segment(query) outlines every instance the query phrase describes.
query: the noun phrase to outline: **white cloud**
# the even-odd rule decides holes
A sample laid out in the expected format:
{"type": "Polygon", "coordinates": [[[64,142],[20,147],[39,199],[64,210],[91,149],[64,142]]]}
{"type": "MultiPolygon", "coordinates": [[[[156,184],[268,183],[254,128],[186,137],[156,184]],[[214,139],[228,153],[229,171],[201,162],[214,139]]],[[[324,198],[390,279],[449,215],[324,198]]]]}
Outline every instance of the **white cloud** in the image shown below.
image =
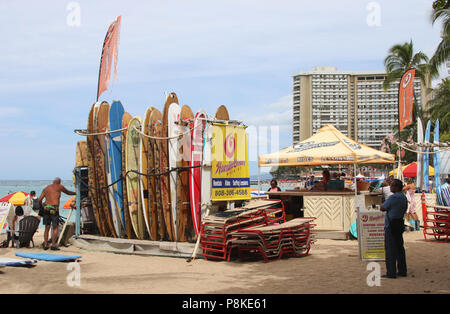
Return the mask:
{"type": "Polygon", "coordinates": [[[249,115],[248,113],[240,113],[238,119],[244,120],[247,125],[262,126],[268,127],[273,126],[278,126],[283,133],[288,132],[292,127],[292,95],[283,96],[283,97],[272,103],[254,106],[254,108],[258,108],[258,110],[249,115]]]}

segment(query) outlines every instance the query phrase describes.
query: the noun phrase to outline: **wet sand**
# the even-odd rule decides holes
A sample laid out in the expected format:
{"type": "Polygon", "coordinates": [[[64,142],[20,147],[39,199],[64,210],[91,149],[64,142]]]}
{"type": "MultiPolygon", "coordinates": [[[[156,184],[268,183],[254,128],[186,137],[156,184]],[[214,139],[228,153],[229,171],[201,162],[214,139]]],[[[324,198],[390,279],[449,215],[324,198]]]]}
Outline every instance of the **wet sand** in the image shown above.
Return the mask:
{"type": "MultiPolygon", "coordinates": [[[[72,271],[68,269],[68,263],[38,262],[34,267],[6,267],[0,269],[0,293],[29,293],[34,294],[57,293],[92,293],[201,294],[292,294],[311,293],[315,294],[344,293],[368,294],[375,293],[412,293],[416,294],[441,293],[450,294],[450,243],[425,243],[422,232],[412,232],[404,234],[409,277],[393,279],[381,279],[381,286],[368,287],[366,279],[370,272],[366,269],[368,264],[359,259],[357,241],[319,240],[314,244],[308,256],[299,258],[289,258],[269,263],[258,261],[210,262],[200,259],[187,264],[186,259],[176,258],[127,255],[89,251],[72,246],[61,249],[61,254],[79,255],[83,256],[79,264],[81,277],[79,286],[70,287],[66,282],[72,271]]],[[[15,257],[15,248],[0,249],[0,257],[15,257]]],[[[42,231],[35,236],[36,244],[41,243],[42,231]]],[[[23,251],[44,252],[39,248],[19,250],[23,251]]],[[[381,274],[385,273],[384,262],[380,262],[381,274]]]]}

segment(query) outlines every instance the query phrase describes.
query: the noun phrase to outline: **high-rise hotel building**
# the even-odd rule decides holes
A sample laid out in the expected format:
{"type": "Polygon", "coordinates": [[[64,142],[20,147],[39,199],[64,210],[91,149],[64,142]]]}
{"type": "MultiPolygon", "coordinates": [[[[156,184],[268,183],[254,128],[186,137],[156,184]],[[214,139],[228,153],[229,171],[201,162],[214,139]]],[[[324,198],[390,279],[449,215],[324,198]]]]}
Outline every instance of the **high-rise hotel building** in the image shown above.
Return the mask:
{"type": "MultiPolygon", "coordinates": [[[[399,83],[394,83],[386,92],[383,87],[386,71],[339,71],[334,67],[316,67],[311,71],[304,71],[293,74],[293,140],[294,144],[311,136],[326,124],[332,124],[345,135],[373,148],[380,149],[382,141],[386,135],[391,134],[394,127],[398,125],[398,95],[399,83]]],[[[415,78],[415,95],[417,103],[424,108],[425,92],[419,79],[415,78]]]]}

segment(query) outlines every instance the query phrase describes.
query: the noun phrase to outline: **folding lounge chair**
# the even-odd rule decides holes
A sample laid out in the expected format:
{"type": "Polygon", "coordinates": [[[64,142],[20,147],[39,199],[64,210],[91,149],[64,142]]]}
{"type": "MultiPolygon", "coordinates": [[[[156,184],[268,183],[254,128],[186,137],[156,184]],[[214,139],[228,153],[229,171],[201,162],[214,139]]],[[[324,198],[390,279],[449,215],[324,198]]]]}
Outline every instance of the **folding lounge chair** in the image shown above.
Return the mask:
{"type": "Polygon", "coordinates": [[[17,248],[24,247],[28,247],[30,242],[35,246],[34,244],[33,237],[37,230],[39,225],[40,221],[39,219],[33,216],[27,216],[20,221],[19,226],[19,231],[15,231],[19,233],[18,239],[15,240],[16,246],[17,248]]]}

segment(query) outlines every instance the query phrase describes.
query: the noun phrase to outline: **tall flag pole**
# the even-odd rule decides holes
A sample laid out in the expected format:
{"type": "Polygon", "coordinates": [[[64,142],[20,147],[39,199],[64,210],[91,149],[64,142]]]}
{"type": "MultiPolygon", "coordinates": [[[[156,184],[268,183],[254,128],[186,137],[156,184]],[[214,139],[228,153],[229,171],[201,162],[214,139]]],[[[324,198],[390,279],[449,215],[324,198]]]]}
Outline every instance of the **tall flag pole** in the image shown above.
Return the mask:
{"type": "Polygon", "coordinates": [[[99,73],[98,85],[97,94],[97,102],[99,99],[101,94],[106,90],[107,90],[110,82],[111,68],[113,61],[114,63],[114,80],[117,80],[117,71],[118,51],[118,47],[120,39],[121,16],[119,16],[109,27],[105,38],[102,50],[99,73]]]}

